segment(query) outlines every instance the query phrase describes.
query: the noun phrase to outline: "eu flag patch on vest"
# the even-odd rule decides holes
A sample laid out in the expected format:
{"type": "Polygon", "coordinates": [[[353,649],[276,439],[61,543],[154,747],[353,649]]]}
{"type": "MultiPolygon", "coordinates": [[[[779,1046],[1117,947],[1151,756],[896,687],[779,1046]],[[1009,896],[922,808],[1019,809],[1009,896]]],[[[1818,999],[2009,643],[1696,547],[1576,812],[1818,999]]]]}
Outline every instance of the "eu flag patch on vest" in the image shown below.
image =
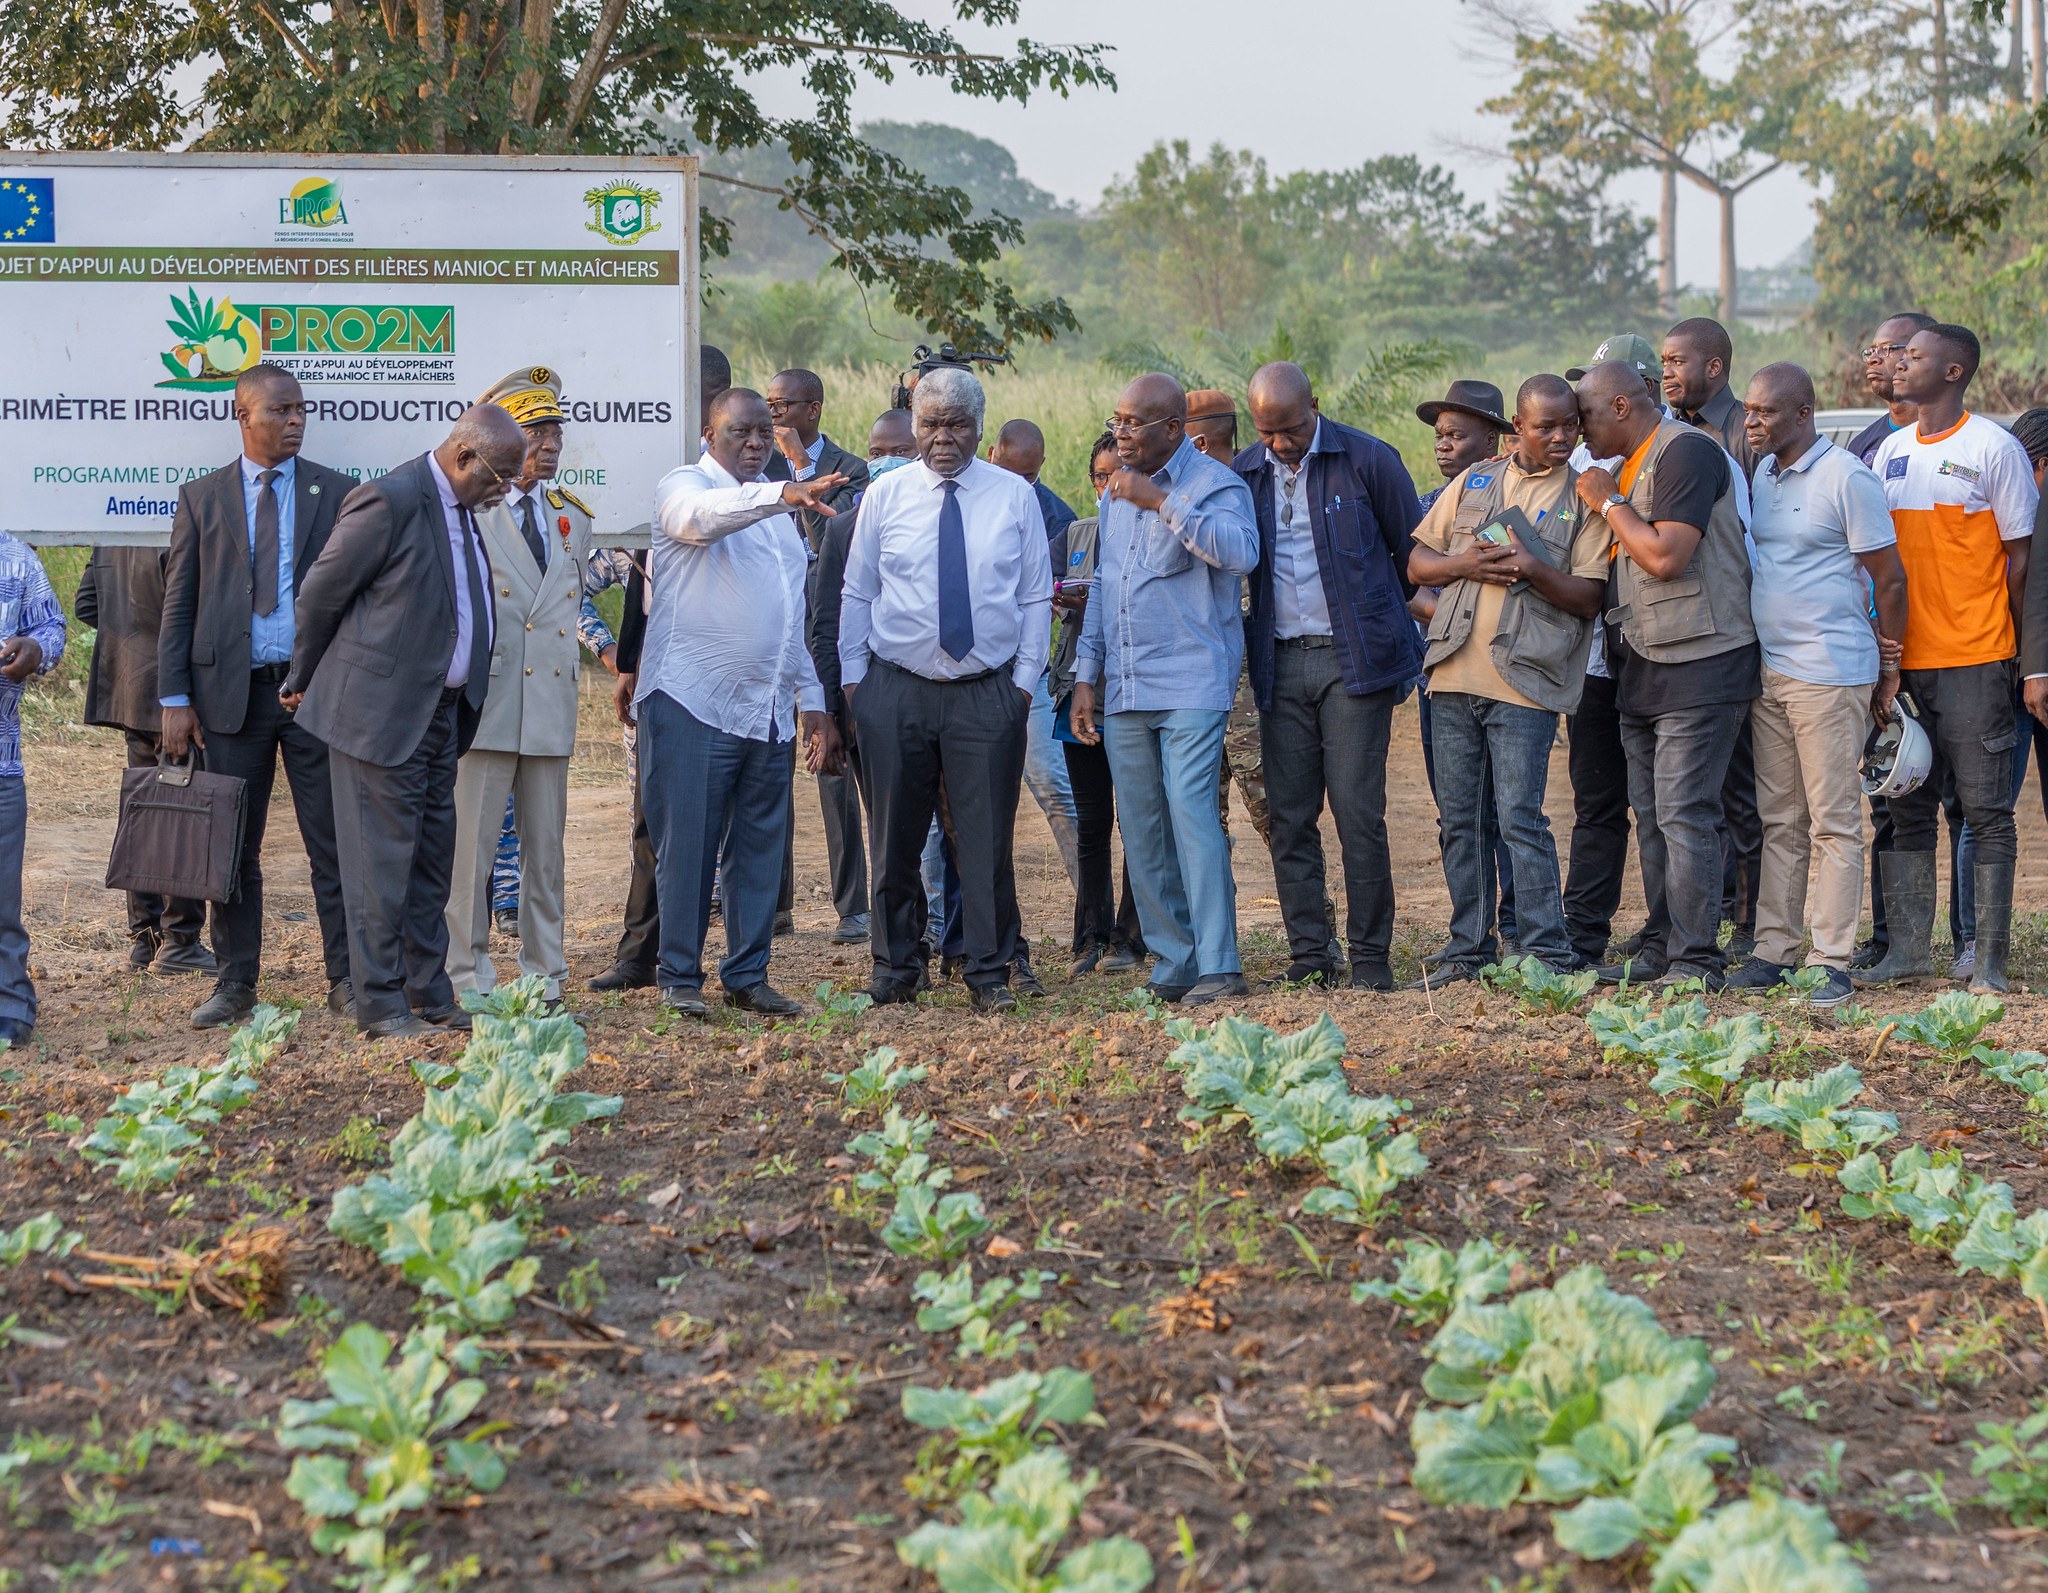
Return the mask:
{"type": "Polygon", "coordinates": [[[54,178],[0,178],[0,244],[54,242],[54,178]]]}
{"type": "Polygon", "coordinates": [[[1886,480],[1904,479],[1908,475],[1909,460],[1904,457],[1895,457],[1887,461],[1885,475],[1886,480]]]}
{"type": "Polygon", "coordinates": [[[1491,485],[1494,477],[1490,473],[1471,476],[1467,478],[1465,490],[1479,490],[1491,485]]]}

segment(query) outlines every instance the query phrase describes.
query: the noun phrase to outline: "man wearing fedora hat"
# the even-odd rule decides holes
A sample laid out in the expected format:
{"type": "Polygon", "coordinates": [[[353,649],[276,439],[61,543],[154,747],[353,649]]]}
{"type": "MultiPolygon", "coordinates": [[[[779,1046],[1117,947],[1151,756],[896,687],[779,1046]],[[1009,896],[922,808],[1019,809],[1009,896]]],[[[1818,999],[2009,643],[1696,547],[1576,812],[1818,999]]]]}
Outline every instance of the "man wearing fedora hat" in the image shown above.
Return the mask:
{"type": "Polygon", "coordinates": [[[561,376],[549,367],[534,364],[494,384],[481,401],[502,406],[519,424],[528,441],[523,465],[503,503],[479,511],[477,525],[490,560],[496,621],[491,680],[474,741],[458,763],[455,792],[456,838],[448,907],[448,973],[456,991],[490,991],[497,979],[489,953],[492,867],[509,795],[519,842],[519,969],[546,980],[548,999],[558,1000],[567,971],[564,947],[565,830],[568,763],[576,740],[579,666],[579,607],[587,583],[594,517],[585,504],[553,481],[562,450],[561,376]]]}
{"type": "MultiPolygon", "coordinates": [[[[1419,498],[1426,516],[1452,481],[1476,464],[1502,454],[1504,437],[1515,429],[1503,415],[1504,401],[1500,390],[1491,383],[1462,379],[1451,382],[1443,399],[1416,405],[1416,417],[1434,433],[1434,460],[1443,483],[1419,498]]],[[[1489,783],[1481,782],[1482,830],[1487,884],[1485,888],[1489,926],[1497,928],[1503,956],[1518,937],[1512,862],[1500,837],[1489,783]]],[[[1431,699],[1424,690],[1417,697],[1420,740],[1433,799],[1437,791],[1431,699]]],[[[1424,633],[1435,614],[1438,593],[1435,587],[1419,586],[1409,606],[1412,617],[1424,633]]],[[[1433,968],[1444,959],[1441,950],[1424,958],[1425,967],[1433,968]]],[[[1443,849],[1444,837],[1440,803],[1439,846],[1443,849]]]]}

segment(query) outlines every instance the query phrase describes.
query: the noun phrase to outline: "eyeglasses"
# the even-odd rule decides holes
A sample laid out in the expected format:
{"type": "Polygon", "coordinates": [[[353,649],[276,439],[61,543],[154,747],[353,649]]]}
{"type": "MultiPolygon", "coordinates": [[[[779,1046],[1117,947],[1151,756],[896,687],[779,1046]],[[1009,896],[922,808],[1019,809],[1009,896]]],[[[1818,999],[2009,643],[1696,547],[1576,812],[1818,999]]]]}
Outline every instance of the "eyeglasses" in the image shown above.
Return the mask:
{"type": "Polygon", "coordinates": [[[767,399],[765,405],[771,417],[780,415],[792,409],[816,402],[811,400],[787,400],[767,399]]]}
{"type": "Polygon", "coordinates": [[[473,455],[477,463],[489,473],[494,485],[506,485],[506,478],[494,469],[486,458],[479,452],[473,455]]]}
{"type": "Polygon", "coordinates": [[[1114,436],[1124,436],[1133,435],[1149,427],[1164,424],[1179,417],[1166,416],[1144,421],[1128,421],[1113,417],[1104,422],[1105,429],[1114,436]]]}
{"type": "Polygon", "coordinates": [[[1897,343],[1886,343],[1884,344],[1873,344],[1864,348],[1861,352],[1861,357],[1866,361],[1881,356],[1896,355],[1904,351],[1906,345],[1897,343]]]}

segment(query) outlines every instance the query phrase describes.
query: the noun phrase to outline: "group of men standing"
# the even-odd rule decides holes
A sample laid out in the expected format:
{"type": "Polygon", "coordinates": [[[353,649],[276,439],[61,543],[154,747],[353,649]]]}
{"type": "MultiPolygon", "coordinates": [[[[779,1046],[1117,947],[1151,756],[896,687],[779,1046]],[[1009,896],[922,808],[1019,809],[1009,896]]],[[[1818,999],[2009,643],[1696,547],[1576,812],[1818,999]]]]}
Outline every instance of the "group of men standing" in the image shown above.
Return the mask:
{"type": "MultiPolygon", "coordinates": [[[[562,449],[561,379],[537,365],[497,383],[432,452],[364,484],[303,457],[307,404],[289,372],[259,364],[235,388],[240,457],[182,488],[169,550],[97,550],[79,588],[78,618],[99,630],[87,719],[127,731],[131,767],[188,756],[249,783],[241,877],[201,945],[205,903],[131,897],[132,963],[216,976],[194,1024],[229,1025],[250,1011],[262,962],[264,822],[281,761],[309,866],[332,1008],[377,1037],[466,1026],[457,992],[491,988],[492,869],[508,827],[517,834],[519,966],[562,994],[566,796],[583,646],[614,672],[635,775],[634,875],[618,957],[597,988],[657,984],[667,1008],[704,1016],[708,922],[724,917],[723,1001],[768,1016],[799,1010],[767,981],[774,935],[788,922],[795,758],[819,777],[841,941],[869,941],[876,1003],[915,1001],[937,958],[959,966],[977,1011],[1004,1012],[1036,990],[1011,861],[1020,791],[1045,805],[1076,888],[1075,971],[1151,962],[1155,994],[1194,1005],[1244,994],[1226,805],[1230,771],[1256,783],[1291,955],[1284,979],[1390,989],[1394,904],[1385,811],[1392,715],[1419,678],[1452,925],[1423,983],[1471,978],[1509,942],[1554,968],[1761,988],[1788,976],[1810,934],[1816,1001],[1931,970],[1935,815],[1947,793],[1963,823],[1970,936],[1956,935],[1975,988],[2006,987],[2018,789],[2033,716],[2048,720],[2048,583],[2026,583],[2048,411],[2007,430],[1963,408],[1981,351],[1969,331],[1912,313],[1888,318],[1864,354],[1885,418],[1846,448],[1818,434],[1808,373],[1769,365],[1734,398],[1728,333],[1711,320],[1606,341],[1585,367],[1524,381],[1513,402],[1471,380],[1424,407],[1445,485],[1421,499],[1389,445],[1321,414],[1310,378],[1292,363],[1262,366],[1244,394],[1255,443],[1238,451],[1236,400],[1153,373],[1126,387],[1089,458],[1098,512],[1079,518],[1039,483],[1043,435],[1013,420],[984,453],[985,391],[962,361],[929,361],[855,458],[822,433],[819,378],[788,370],[756,394],[704,350],[703,453],[659,484],[646,557],[598,548],[590,511],[553,480],[562,449]],[[1855,946],[1864,872],[1861,774],[1871,727],[1910,711],[1933,745],[1933,775],[1879,811],[1875,945],[1855,946]],[[1575,825],[1563,869],[1543,806],[1560,720],[1567,727],[1575,825]],[[1632,817],[1649,917],[1638,937],[1610,948],[1632,817]],[[1339,837],[1343,924],[1330,904],[1321,834],[1326,807],[1339,837]],[[604,585],[626,586],[625,622],[615,639],[591,603],[604,585]],[[1112,825],[1124,839],[1123,905],[1110,875],[1112,825]]],[[[0,563],[0,711],[64,645],[32,557],[0,563]]],[[[0,1031],[27,1032],[7,963],[26,948],[0,932],[0,1031]]]]}

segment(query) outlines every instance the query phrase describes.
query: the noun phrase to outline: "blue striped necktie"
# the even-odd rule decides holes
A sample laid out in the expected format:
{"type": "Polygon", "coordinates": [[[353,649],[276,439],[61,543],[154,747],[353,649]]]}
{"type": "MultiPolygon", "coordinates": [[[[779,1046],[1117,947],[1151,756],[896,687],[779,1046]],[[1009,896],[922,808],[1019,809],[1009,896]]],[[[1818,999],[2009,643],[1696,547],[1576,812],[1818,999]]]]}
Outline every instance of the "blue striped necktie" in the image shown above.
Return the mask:
{"type": "Polygon", "coordinates": [[[949,478],[940,484],[944,495],[938,521],[938,606],[939,638],[943,651],[956,662],[966,657],[974,648],[974,627],[965,548],[964,522],[957,498],[958,482],[949,478]]]}

